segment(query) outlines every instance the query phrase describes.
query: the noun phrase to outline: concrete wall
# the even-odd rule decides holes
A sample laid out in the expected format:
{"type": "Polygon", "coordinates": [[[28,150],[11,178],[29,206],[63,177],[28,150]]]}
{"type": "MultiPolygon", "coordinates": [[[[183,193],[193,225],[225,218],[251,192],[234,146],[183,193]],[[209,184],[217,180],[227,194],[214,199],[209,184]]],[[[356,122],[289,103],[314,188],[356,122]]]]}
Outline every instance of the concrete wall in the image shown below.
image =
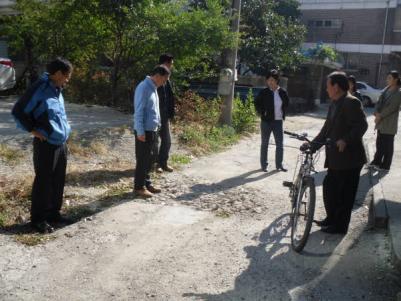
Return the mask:
{"type": "MultiPolygon", "coordinates": [[[[323,41],[333,43],[368,44],[374,44],[381,45],[383,36],[384,24],[386,9],[365,9],[363,10],[306,10],[302,11],[302,17],[303,23],[307,26],[308,30],[306,42],[310,42],[323,41]],[[308,26],[309,22],[315,20],[331,20],[333,19],[340,20],[342,24],[341,28],[329,28],[312,26],[308,26]]],[[[389,10],[385,44],[401,44],[401,32],[394,31],[394,28],[398,29],[399,25],[395,18],[396,14],[398,15],[401,8],[389,10]]]]}

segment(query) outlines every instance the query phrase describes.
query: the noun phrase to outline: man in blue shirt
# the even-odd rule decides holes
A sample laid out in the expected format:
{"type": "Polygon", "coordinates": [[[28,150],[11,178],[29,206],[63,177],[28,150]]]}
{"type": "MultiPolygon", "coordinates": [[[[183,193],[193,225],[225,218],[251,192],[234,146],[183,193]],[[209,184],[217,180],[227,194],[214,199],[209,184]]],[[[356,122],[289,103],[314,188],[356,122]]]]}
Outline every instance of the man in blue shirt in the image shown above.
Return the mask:
{"type": "Polygon", "coordinates": [[[71,130],[66,116],[63,97],[61,92],[63,87],[70,79],[73,69],[70,62],[62,58],[58,58],[47,65],[47,70],[38,81],[34,83],[16,103],[13,108],[12,113],[19,128],[31,133],[33,137],[33,156],[35,177],[32,189],[31,212],[31,226],[40,233],[50,233],[54,231],[53,224],[70,223],[70,220],[60,215],[62,205],[66,171],[67,159],[66,143],[71,130]]]}
{"type": "Polygon", "coordinates": [[[136,88],[134,96],[134,121],[135,143],[136,164],[134,190],[137,195],[147,198],[152,197],[154,193],[158,193],[162,191],[151,184],[149,173],[154,162],[155,154],[157,151],[157,141],[158,131],[161,124],[161,120],[159,108],[159,101],[157,88],[164,85],[168,79],[170,72],[165,66],[159,65],[154,68],[150,75],[145,78],[136,88]]]}

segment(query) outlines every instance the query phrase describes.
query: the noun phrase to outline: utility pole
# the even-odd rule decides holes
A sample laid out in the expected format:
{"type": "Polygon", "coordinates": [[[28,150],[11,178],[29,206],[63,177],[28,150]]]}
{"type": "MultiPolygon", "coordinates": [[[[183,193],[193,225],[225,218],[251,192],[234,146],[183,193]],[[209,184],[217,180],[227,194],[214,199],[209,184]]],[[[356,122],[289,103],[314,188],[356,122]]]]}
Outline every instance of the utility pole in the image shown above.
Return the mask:
{"type": "Polygon", "coordinates": [[[376,83],[376,87],[379,84],[380,80],[382,65],[384,49],[386,33],[387,31],[388,16],[389,8],[389,4],[390,0],[387,0],[386,3],[387,5],[385,19],[384,27],[382,41],[382,46],[380,59],[378,71],[376,83]]]}
{"type": "MultiPolygon", "coordinates": [[[[234,91],[236,76],[237,54],[238,50],[238,40],[236,43],[233,49],[228,49],[226,53],[225,61],[225,65],[227,68],[222,70],[222,75],[225,70],[225,78],[226,82],[222,82],[222,77],[220,77],[219,82],[219,87],[222,85],[228,85],[225,90],[228,92],[223,94],[219,91],[223,100],[222,111],[220,116],[219,123],[223,125],[232,125],[232,110],[234,94],[234,91]]],[[[231,31],[238,34],[239,32],[240,15],[241,5],[241,0],[233,0],[232,5],[232,11],[231,15],[233,19],[232,18],[231,25],[231,31]]]]}

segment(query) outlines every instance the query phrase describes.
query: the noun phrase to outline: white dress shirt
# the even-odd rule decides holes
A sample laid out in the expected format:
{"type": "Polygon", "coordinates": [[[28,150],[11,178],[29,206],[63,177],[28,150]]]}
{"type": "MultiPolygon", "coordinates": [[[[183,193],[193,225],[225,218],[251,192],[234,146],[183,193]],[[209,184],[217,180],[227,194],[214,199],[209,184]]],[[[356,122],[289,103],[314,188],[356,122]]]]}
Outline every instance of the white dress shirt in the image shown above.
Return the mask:
{"type": "Polygon", "coordinates": [[[274,92],[273,90],[274,96],[274,112],[275,120],[283,120],[282,104],[283,104],[282,100],[279,94],[279,88],[277,88],[274,92]]]}

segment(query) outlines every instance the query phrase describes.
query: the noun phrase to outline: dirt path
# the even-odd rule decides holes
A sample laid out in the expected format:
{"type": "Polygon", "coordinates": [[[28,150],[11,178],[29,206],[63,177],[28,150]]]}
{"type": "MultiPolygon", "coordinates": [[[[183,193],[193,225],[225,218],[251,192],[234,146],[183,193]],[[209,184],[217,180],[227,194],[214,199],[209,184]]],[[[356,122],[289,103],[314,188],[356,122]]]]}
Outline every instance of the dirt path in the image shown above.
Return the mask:
{"type": "MultiPolygon", "coordinates": [[[[399,289],[398,278],[389,262],[388,240],[382,231],[365,231],[368,212],[364,200],[370,196],[363,176],[349,234],[345,237],[324,234],[313,228],[307,247],[302,255],[294,253],[289,246],[289,211],[288,192],[281,187],[281,182],[291,178],[296,159],[298,142],[286,138],[285,162],[289,169],[288,173],[264,173],[259,171],[258,156],[259,136],[255,135],[245,139],[225,152],[196,160],[182,170],[162,176],[158,181],[164,189],[163,193],[150,201],[134,199],[129,193],[121,202],[86,219],[56,232],[54,238],[46,244],[32,247],[23,246],[4,234],[0,234],[0,300],[218,300],[312,300],[392,300],[399,289]]],[[[289,118],[285,125],[288,129],[308,132],[313,136],[321,126],[322,119],[298,116],[289,118]]],[[[317,218],[322,218],[321,182],[324,172],[315,175],[318,186],[318,203],[317,218]]],[[[320,171],[324,154],[318,164],[320,171]]],[[[274,159],[271,148],[269,158],[274,159]]]]}

